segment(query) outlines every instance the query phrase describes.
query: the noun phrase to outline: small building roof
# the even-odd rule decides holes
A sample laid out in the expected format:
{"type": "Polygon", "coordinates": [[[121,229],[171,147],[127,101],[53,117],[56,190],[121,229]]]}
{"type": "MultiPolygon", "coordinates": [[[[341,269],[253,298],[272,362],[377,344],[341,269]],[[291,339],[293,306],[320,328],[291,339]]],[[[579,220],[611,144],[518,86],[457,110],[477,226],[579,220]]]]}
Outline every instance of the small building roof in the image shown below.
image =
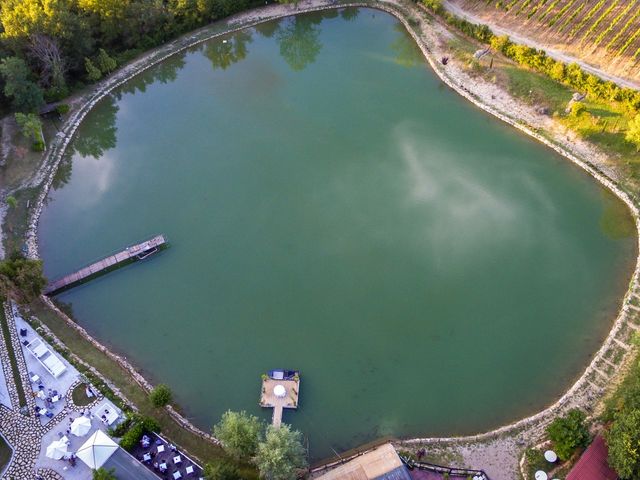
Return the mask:
{"type": "Polygon", "coordinates": [[[566,478],[566,480],[617,480],[618,476],[614,470],[608,465],[608,449],[602,436],[598,435],[584,453],[566,478]]]}
{"type": "Polygon", "coordinates": [[[395,450],[391,444],[387,443],[363,455],[359,456],[317,478],[317,480],[412,480],[395,450]]]}

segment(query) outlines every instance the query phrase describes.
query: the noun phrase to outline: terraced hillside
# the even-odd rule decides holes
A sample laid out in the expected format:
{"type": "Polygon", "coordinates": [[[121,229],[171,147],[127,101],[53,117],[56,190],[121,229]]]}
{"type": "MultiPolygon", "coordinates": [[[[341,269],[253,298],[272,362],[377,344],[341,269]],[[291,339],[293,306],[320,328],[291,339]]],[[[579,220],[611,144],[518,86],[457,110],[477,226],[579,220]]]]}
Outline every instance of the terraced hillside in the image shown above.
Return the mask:
{"type": "Polygon", "coordinates": [[[454,3],[488,23],[493,23],[531,38],[545,46],[564,51],[600,68],[610,73],[633,80],[640,80],[640,0],[453,0],[454,3]]]}

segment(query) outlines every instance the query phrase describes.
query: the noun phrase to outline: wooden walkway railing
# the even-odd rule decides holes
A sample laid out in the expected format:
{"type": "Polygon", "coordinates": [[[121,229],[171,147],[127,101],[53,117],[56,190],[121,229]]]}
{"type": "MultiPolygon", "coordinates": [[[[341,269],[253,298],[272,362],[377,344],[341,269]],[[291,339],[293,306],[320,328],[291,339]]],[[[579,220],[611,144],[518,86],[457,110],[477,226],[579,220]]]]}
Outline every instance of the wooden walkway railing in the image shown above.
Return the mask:
{"type": "Polygon", "coordinates": [[[164,235],[158,235],[150,239],[132,246],[128,247],[121,251],[108,256],[77,271],[54,281],[45,287],[43,293],[46,295],[53,295],[60,291],[99,275],[107,272],[119,266],[135,261],[143,259],[151,255],[166,246],[166,241],[164,235]]]}
{"type": "Polygon", "coordinates": [[[401,456],[401,460],[410,468],[415,468],[440,473],[447,474],[450,476],[464,477],[465,478],[470,477],[479,477],[485,480],[490,480],[490,477],[483,470],[479,470],[444,466],[425,462],[420,462],[405,458],[401,456]]]}

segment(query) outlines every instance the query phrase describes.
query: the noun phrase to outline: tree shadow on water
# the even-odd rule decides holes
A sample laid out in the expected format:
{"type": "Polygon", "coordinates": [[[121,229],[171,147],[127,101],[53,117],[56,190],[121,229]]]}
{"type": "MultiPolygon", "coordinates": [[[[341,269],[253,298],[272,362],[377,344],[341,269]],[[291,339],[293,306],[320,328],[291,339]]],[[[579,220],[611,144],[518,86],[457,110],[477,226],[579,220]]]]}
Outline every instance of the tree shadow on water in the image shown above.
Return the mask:
{"type": "Polygon", "coordinates": [[[285,61],[293,71],[301,71],[314,62],[322,48],[322,44],[319,38],[320,31],[318,24],[322,21],[322,17],[299,16],[285,21],[278,30],[276,34],[276,39],[279,45],[280,53],[285,61]]]}
{"type": "Polygon", "coordinates": [[[99,106],[93,110],[90,128],[85,128],[82,134],[78,135],[72,145],[74,151],[84,157],[89,157],[100,158],[108,150],[116,147],[116,132],[117,134],[116,119],[117,113],[119,109],[114,96],[108,96],[104,98],[99,106]]]}
{"type": "Polygon", "coordinates": [[[204,47],[204,55],[209,59],[214,70],[220,69],[225,70],[232,65],[245,59],[248,53],[247,45],[253,41],[250,31],[244,31],[235,34],[231,37],[223,41],[214,41],[206,43],[204,47]]]}
{"type": "Polygon", "coordinates": [[[395,62],[399,65],[409,68],[419,65],[424,62],[420,49],[414,40],[407,32],[404,26],[399,22],[393,27],[399,34],[395,41],[390,46],[395,54],[395,62]]]}

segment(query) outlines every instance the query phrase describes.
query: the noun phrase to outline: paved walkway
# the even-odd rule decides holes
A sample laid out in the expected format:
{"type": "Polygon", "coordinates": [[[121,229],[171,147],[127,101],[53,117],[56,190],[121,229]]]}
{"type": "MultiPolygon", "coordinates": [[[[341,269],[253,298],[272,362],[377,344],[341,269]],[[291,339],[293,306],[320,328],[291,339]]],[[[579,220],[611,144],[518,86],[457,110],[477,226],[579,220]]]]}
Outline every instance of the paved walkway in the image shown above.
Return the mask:
{"type": "MultiPolygon", "coordinates": [[[[56,378],[43,366],[27,348],[23,342],[30,342],[40,337],[26,320],[23,319],[15,304],[12,307],[13,318],[15,323],[15,329],[18,334],[23,355],[28,374],[29,383],[24,385],[26,395],[36,395],[39,391],[38,384],[44,387],[41,394],[46,397],[49,391],[54,391],[59,392],[62,396],[61,400],[54,403],[46,404],[45,400],[39,397],[34,398],[36,406],[40,408],[47,408],[52,414],[56,415],[63,411],[67,403],[64,397],[65,393],[71,390],[72,386],[80,381],[80,374],[70,363],[50,347],[51,352],[65,365],[66,371],[56,378]],[[34,382],[30,380],[33,375],[37,376],[38,380],[34,382]],[[21,330],[27,334],[23,336],[19,334],[21,330]]],[[[45,416],[40,416],[40,422],[44,425],[52,420],[45,416]]]]}
{"type": "MultiPolygon", "coordinates": [[[[0,368],[0,404],[4,405],[9,408],[12,408],[11,399],[7,385],[3,368],[0,368]]],[[[0,363],[2,360],[0,358],[0,363]]]]}
{"type": "MultiPolygon", "coordinates": [[[[8,393],[12,403],[16,408],[12,409],[0,404],[0,431],[13,449],[13,456],[2,477],[3,480],[28,479],[41,478],[45,480],[62,480],[68,476],[55,472],[54,468],[62,470],[63,464],[51,465],[37,461],[42,449],[46,448],[42,443],[54,434],[57,438],[57,432],[62,426],[66,430],[68,423],[67,417],[71,414],[79,415],[84,409],[73,404],[71,396],[72,390],[77,384],[78,372],[68,364],[69,371],[64,374],[76,375],[75,382],[69,385],[60,404],[59,410],[50,421],[43,424],[38,417],[32,415],[37,402],[31,392],[31,383],[17,327],[13,309],[6,303],[2,306],[9,326],[10,340],[16,353],[16,358],[22,384],[25,390],[26,408],[30,416],[22,414],[17,407],[20,403],[17,390],[10,367],[7,349],[0,348],[0,356],[8,393]]],[[[82,480],[91,480],[91,471],[87,468],[82,480]]],[[[0,341],[4,342],[4,336],[0,329],[0,341]]],[[[97,401],[87,408],[97,405],[97,401]]],[[[35,331],[29,330],[35,336],[35,331]]]]}

